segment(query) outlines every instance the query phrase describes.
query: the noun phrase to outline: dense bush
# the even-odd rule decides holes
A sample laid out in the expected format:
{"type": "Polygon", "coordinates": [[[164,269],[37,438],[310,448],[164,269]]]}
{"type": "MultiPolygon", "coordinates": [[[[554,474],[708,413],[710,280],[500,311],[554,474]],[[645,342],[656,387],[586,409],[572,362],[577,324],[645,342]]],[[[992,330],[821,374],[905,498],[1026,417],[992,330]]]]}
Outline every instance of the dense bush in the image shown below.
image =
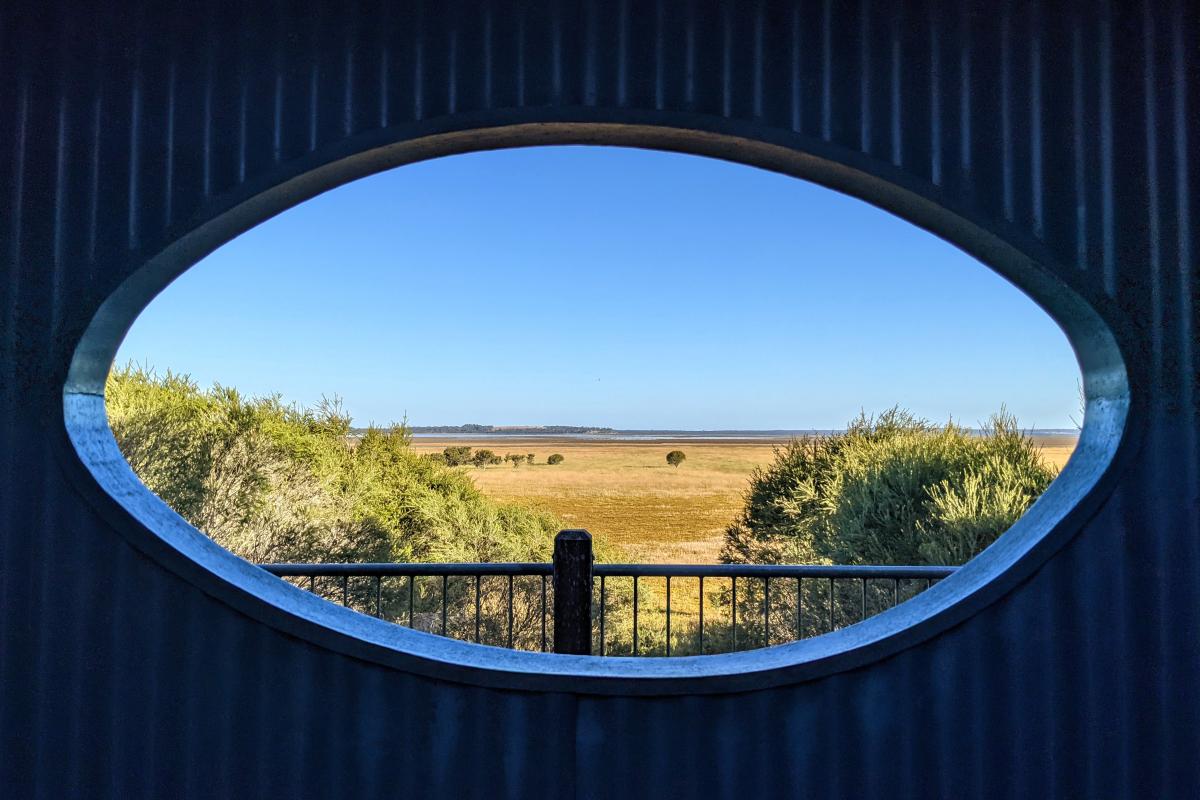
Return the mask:
{"type": "Polygon", "coordinates": [[[667,453],[666,460],[668,464],[674,467],[678,467],[686,458],[685,452],[678,450],[674,450],[667,453]]]}
{"type": "Polygon", "coordinates": [[[498,457],[491,449],[482,449],[475,451],[471,461],[477,467],[482,467],[491,464],[498,463],[498,457]]]}
{"type": "Polygon", "coordinates": [[[1020,431],[1014,418],[1003,411],[993,417],[982,436],[956,425],[935,426],[897,408],[875,418],[859,417],[841,434],[793,441],[777,451],[773,465],[754,472],[742,515],[727,530],[721,559],[728,562],[779,563],[960,564],[977,554],[1017,520],[1054,478],[1055,472],[1042,458],[1036,444],[1020,431]]]}
{"type": "Polygon", "coordinates": [[[561,526],[553,515],[486,499],[465,473],[414,452],[405,428],[369,429],[357,442],[349,436],[350,420],[334,401],[309,410],[283,404],[278,397],[250,398],[220,385],[203,391],[187,377],[128,367],[112,371],[105,391],[109,420],[121,451],[145,484],[192,524],[235,553],[252,561],[544,561],[550,558],[553,535],[561,526]]]}
{"type": "Polygon", "coordinates": [[[560,454],[556,453],[550,455],[547,459],[547,465],[556,465],[562,463],[565,457],[560,454]]]}
{"type": "Polygon", "coordinates": [[[465,465],[471,462],[472,458],[472,448],[468,446],[450,446],[443,449],[443,455],[446,463],[451,466],[456,466],[465,465]]]}

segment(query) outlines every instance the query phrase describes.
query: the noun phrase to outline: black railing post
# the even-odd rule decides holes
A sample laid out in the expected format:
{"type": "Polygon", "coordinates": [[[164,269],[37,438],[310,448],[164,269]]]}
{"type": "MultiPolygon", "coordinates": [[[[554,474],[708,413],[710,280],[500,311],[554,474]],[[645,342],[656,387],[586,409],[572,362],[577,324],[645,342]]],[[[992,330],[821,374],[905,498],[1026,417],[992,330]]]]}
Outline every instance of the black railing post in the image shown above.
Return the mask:
{"type": "Polygon", "coordinates": [[[584,530],[562,530],[556,536],[553,557],[554,623],[554,653],[585,655],[591,655],[591,614],[593,579],[593,554],[590,534],[584,530]]]}

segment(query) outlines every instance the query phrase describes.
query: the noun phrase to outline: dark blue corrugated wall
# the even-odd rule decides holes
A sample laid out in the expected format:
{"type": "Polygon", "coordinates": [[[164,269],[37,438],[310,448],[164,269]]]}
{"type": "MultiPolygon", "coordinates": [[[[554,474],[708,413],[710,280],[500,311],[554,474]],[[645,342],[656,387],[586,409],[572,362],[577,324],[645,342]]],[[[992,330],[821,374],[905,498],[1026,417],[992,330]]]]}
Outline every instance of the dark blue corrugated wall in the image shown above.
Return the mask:
{"type": "Polygon", "coordinates": [[[283,1],[235,7],[209,3],[111,3],[93,14],[81,2],[0,6],[0,702],[0,794],[10,797],[408,796],[487,797],[970,797],[1191,797],[1200,795],[1200,457],[1197,407],[1196,210],[1200,27],[1188,2],[867,2],[725,3],[613,0],[540,6],[461,2],[388,5],[283,1]],[[820,146],[824,155],[903,183],[1048,254],[1051,269],[1104,314],[1120,340],[1130,369],[1136,444],[1112,490],[1077,534],[1024,583],[954,628],[872,665],[795,685],[731,694],[636,698],[481,688],[412,674],[330,651],[234,611],[127,543],[113,512],[88,499],[63,431],[62,388],[74,346],[99,304],[148,256],[216,208],[362,147],[451,127],[537,121],[630,121],[679,125],[686,120],[820,146]]]}

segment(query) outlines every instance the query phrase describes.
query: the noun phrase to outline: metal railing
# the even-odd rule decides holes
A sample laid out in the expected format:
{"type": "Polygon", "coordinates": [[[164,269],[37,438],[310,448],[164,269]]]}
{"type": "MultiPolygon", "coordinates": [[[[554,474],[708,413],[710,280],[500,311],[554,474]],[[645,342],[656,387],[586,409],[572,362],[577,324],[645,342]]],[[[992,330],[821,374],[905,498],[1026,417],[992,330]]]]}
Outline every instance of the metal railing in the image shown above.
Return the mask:
{"type": "Polygon", "coordinates": [[[901,603],[954,572],[954,566],[596,564],[592,559],[590,536],[581,531],[563,531],[556,540],[554,561],[546,563],[267,564],[263,568],[333,602],[400,624],[446,636],[524,649],[598,655],[683,655],[738,651],[806,638],[852,624],[901,603]],[[681,581],[696,587],[680,597],[681,581]],[[681,630],[677,620],[682,615],[689,624],[681,630]]]}
{"type": "Polygon", "coordinates": [[[467,602],[473,593],[473,641],[482,642],[483,624],[485,620],[483,583],[485,578],[501,578],[507,587],[502,592],[507,621],[505,647],[515,647],[517,579],[525,577],[538,578],[537,584],[540,650],[548,650],[548,583],[553,574],[553,563],[537,562],[499,562],[495,563],[355,563],[267,564],[262,568],[280,577],[293,579],[294,583],[324,598],[408,627],[453,636],[450,626],[451,600],[461,604],[463,591],[452,592],[452,577],[469,579],[467,602]],[[423,579],[440,579],[432,591],[427,586],[419,587],[419,580],[423,579]],[[385,594],[385,579],[399,579],[400,583],[385,594]],[[428,608],[431,595],[434,600],[436,617],[431,619],[428,608]],[[389,596],[390,604],[393,613],[385,613],[385,598],[389,596]],[[367,586],[352,584],[353,579],[367,579],[367,586]]]}
{"type": "Polygon", "coordinates": [[[632,586],[630,654],[641,655],[642,579],[662,578],[665,597],[661,615],[664,625],[663,648],[667,656],[676,655],[672,627],[672,582],[684,578],[696,580],[695,624],[693,634],[696,646],[690,654],[736,651],[797,640],[845,627],[896,605],[953,573],[956,567],[837,565],[761,565],[739,564],[697,565],[628,564],[595,564],[594,573],[599,579],[598,641],[600,655],[607,655],[607,593],[609,578],[628,578],[632,586]],[[726,610],[728,624],[722,629],[728,640],[713,650],[705,648],[711,641],[711,619],[706,629],[705,606],[713,597],[705,591],[705,579],[724,581],[718,599],[726,610]],[[743,588],[739,599],[739,580],[743,588]]]}

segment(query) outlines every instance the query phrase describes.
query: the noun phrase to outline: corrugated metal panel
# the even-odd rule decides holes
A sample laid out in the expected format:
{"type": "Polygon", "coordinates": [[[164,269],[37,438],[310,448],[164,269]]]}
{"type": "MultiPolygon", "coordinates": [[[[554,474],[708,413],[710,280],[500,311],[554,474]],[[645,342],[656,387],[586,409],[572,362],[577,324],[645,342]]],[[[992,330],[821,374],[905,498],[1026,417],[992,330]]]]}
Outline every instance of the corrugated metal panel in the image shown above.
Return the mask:
{"type": "Polygon", "coordinates": [[[109,6],[92,16],[73,5],[6,4],[0,11],[0,242],[5,279],[0,286],[0,782],[12,797],[383,796],[835,796],[1188,797],[1200,789],[1200,476],[1197,408],[1195,231],[1197,72],[1195,10],[1183,2],[1033,3],[625,3],[354,5],[314,1],[238,8],[217,3],[109,6]],[[60,423],[60,394],[73,346],[98,304],[149,254],[216,208],[363,146],[455,124],[589,119],[643,122],[657,113],[753,127],[767,137],[799,133],[823,154],[894,180],[912,182],[947,204],[1051,255],[1061,279],[1102,308],[1129,356],[1141,446],[1119,484],[1081,532],[1019,588],[955,628],[877,664],[806,683],[741,694],[673,697],[595,696],[472,688],[370,664],[282,634],[216,601],[129,546],[77,487],[60,423]]]}

